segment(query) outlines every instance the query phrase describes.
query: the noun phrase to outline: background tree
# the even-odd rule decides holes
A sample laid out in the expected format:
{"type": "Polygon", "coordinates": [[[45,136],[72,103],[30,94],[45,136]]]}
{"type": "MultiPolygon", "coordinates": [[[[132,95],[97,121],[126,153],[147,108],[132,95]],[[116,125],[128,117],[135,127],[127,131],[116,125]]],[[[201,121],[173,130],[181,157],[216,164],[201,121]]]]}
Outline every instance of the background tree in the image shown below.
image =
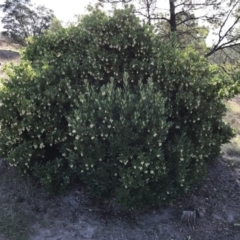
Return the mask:
{"type": "MultiPolygon", "coordinates": [[[[195,19],[191,21],[190,21],[185,24],[180,25],[177,30],[177,37],[179,45],[181,48],[185,48],[188,46],[192,46],[196,50],[203,54],[205,53],[207,49],[206,38],[209,32],[209,29],[205,26],[201,26],[199,25],[197,20],[195,19]]],[[[169,31],[169,26],[167,22],[163,20],[159,20],[155,25],[165,41],[169,41],[171,37],[171,31],[169,31]]],[[[187,18],[186,17],[187,13],[182,13],[182,14],[178,16],[180,22],[187,18]]]]}
{"type": "Polygon", "coordinates": [[[63,28],[61,21],[55,17],[52,19],[52,20],[48,29],[48,32],[51,33],[57,32],[59,30],[63,28]]]}
{"type": "Polygon", "coordinates": [[[53,11],[43,6],[36,6],[31,4],[30,0],[6,0],[0,7],[5,15],[2,19],[3,28],[5,29],[5,33],[14,40],[19,43],[23,45],[25,44],[25,39],[30,36],[38,36],[42,34],[49,26],[51,21],[54,16],[53,11]]]}
{"type": "Polygon", "coordinates": [[[124,4],[131,3],[135,5],[136,10],[135,12],[146,19],[149,24],[154,24],[158,23],[159,28],[165,21],[164,27],[167,26],[167,34],[174,32],[180,39],[193,38],[197,41],[202,39],[202,34],[199,34],[199,29],[201,33],[202,24],[208,25],[211,31],[215,34],[216,40],[214,44],[204,52],[204,56],[208,57],[218,51],[228,48],[232,48],[238,46],[239,44],[240,35],[234,30],[237,26],[240,20],[239,7],[240,0],[168,0],[164,1],[152,0],[143,0],[139,1],[133,0],[98,0],[103,3],[111,3],[115,4],[120,3],[124,4]],[[163,4],[165,1],[166,5],[163,4]]]}

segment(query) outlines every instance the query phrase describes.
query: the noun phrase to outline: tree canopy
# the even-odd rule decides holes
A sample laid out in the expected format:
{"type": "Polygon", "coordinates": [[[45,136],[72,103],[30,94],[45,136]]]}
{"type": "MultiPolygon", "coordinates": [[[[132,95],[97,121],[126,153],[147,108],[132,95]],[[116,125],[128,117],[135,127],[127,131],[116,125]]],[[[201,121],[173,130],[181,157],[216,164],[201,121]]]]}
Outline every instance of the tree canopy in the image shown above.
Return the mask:
{"type": "Polygon", "coordinates": [[[210,47],[205,49],[204,56],[208,57],[219,51],[221,51],[227,48],[234,48],[239,45],[240,35],[237,29],[240,21],[239,0],[164,0],[166,1],[154,0],[99,0],[99,2],[116,4],[121,3],[124,5],[129,4],[134,4],[135,8],[135,13],[146,19],[149,24],[154,24],[163,32],[167,35],[171,32],[173,32],[181,39],[190,39],[196,41],[194,42],[202,41],[203,36],[207,36],[206,31],[208,28],[215,37],[215,43],[210,47]]]}
{"type": "Polygon", "coordinates": [[[43,6],[39,5],[35,5],[31,4],[30,0],[5,0],[4,4],[0,5],[0,7],[5,15],[2,19],[3,28],[5,29],[5,33],[14,40],[19,43],[23,45],[25,44],[25,39],[30,36],[38,36],[42,34],[45,30],[49,28],[51,22],[54,16],[53,11],[43,6]]]}

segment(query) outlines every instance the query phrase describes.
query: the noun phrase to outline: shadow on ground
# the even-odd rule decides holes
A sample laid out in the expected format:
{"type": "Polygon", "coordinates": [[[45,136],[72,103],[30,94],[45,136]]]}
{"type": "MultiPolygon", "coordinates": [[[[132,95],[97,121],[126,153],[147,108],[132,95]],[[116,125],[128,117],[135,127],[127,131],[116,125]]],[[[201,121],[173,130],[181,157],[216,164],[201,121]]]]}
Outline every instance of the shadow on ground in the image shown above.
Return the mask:
{"type": "Polygon", "coordinates": [[[13,60],[20,57],[20,54],[18,52],[10,50],[1,50],[0,48],[0,63],[2,59],[3,60],[5,61],[8,60],[13,60]]]}

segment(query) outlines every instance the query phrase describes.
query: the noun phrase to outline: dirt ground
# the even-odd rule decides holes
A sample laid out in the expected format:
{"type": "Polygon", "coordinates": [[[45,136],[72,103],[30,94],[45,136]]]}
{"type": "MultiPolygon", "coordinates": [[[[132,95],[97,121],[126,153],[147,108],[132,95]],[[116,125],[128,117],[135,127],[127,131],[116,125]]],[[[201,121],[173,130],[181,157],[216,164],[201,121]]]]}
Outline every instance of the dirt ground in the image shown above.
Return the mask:
{"type": "Polygon", "coordinates": [[[47,194],[44,190],[29,179],[21,177],[12,169],[2,165],[0,172],[0,233],[1,231],[0,240],[14,239],[18,240],[22,239],[39,240],[47,239],[52,240],[70,240],[105,239],[158,240],[183,240],[187,239],[202,240],[240,240],[240,167],[229,168],[226,164],[226,160],[219,159],[208,166],[208,178],[196,189],[171,205],[147,211],[143,213],[125,210],[116,205],[111,202],[106,202],[90,199],[81,186],[75,186],[62,196],[54,197],[47,194]],[[185,223],[180,222],[181,215],[183,210],[189,208],[199,208],[200,215],[196,220],[196,225],[194,230],[185,223]]]}
{"type": "MultiPolygon", "coordinates": [[[[208,174],[206,179],[193,191],[169,206],[164,206],[144,212],[128,211],[118,206],[112,201],[106,201],[91,199],[81,186],[74,186],[61,196],[52,196],[47,193],[35,182],[27,177],[22,177],[13,169],[8,167],[4,161],[0,160],[0,240],[86,240],[90,239],[103,240],[159,240],[240,240],[240,157],[240,113],[240,98],[235,98],[229,106],[229,111],[227,119],[237,129],[237,137],[229,144],[223,147],[223,157],[208,165],[208,174]],[[199,213],[194,230],[180,221],[183,210],[197,208],[199,213]]],[[[1,60],[10,60],[5,58],[1,60]]]]}

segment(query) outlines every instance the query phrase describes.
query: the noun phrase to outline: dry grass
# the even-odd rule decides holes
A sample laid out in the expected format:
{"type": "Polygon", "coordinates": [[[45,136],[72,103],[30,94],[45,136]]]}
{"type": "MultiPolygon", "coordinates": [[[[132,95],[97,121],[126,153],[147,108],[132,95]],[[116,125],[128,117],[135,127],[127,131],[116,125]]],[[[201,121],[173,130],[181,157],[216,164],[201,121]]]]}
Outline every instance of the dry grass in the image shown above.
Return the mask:
{"type": "Polygon", "coordinates": [[[10,41],[6,38],[2,37],[0,40],[0,49],[15,51],[19,52],[21,49],[21,45],[15,43],[10,41]]]}
{"type": "Polygon", "coordinates": [[[223,157],[229,160],[229,165],[235,165],[240,163],[240,97],[238,96],[234,98],[225,103],[227,104],[226,105],[228,110],[224,120],[232,126],[235,131],[236,135],[231,141],[231,142],[222,146],[223,157]]]}

